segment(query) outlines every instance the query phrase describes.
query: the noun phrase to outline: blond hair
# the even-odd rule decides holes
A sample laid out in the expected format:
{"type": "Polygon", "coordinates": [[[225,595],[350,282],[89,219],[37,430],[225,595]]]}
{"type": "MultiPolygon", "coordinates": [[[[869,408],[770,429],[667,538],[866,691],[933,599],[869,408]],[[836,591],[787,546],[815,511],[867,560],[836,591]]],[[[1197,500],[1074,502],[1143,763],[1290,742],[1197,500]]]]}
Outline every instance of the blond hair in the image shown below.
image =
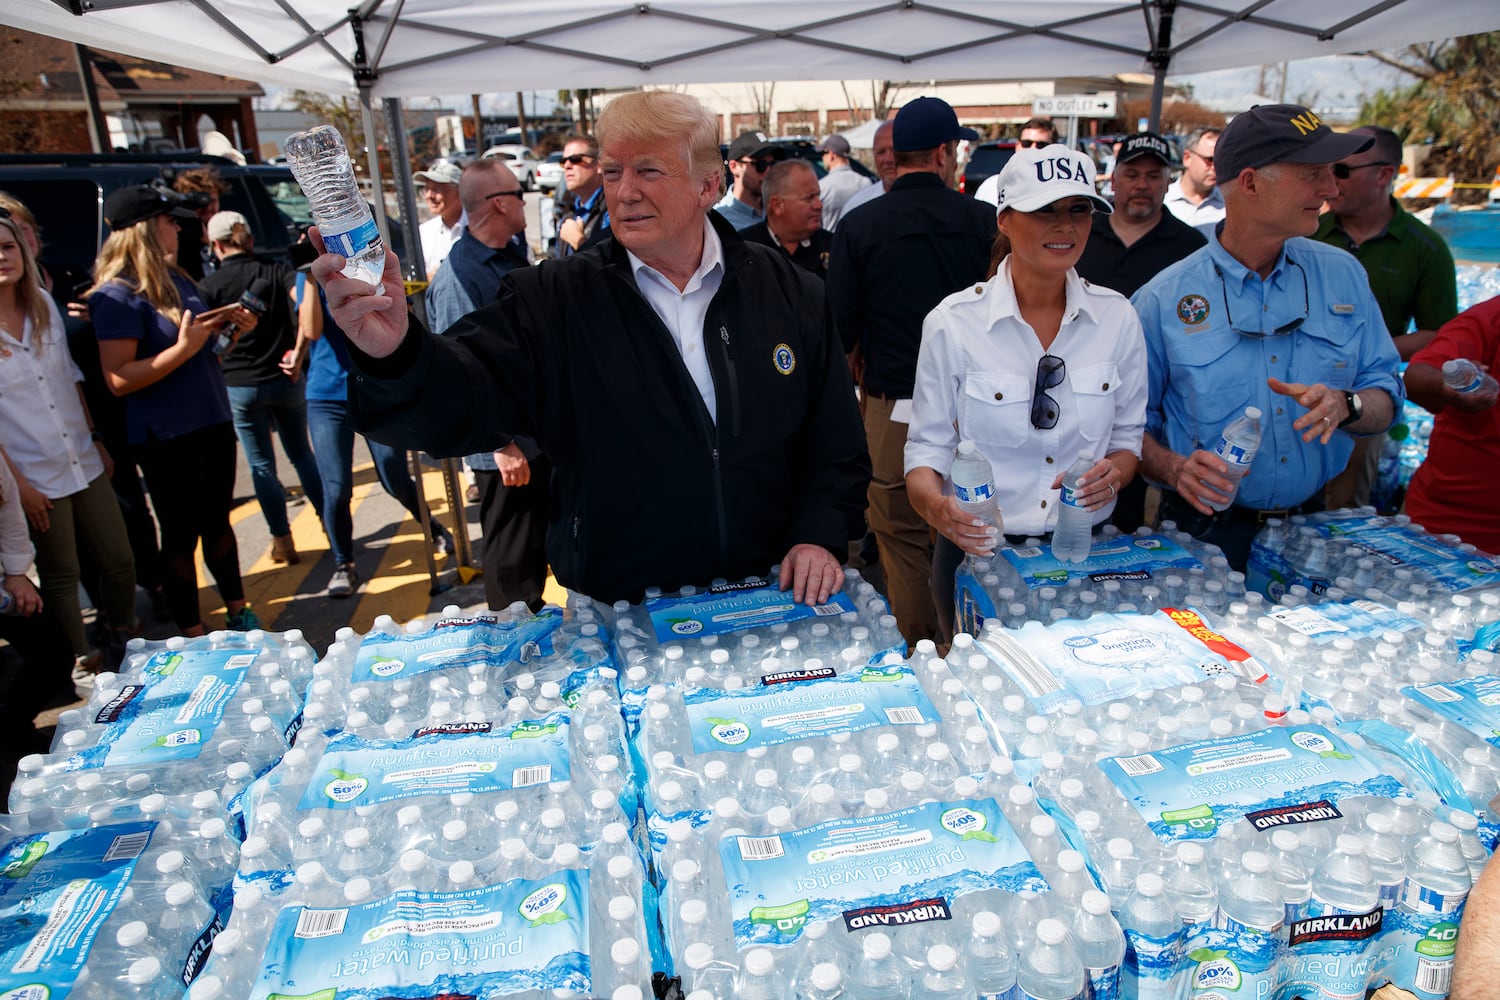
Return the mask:
{"type": "Polygon", "coordinates": [[[658,144],[670,141],[684,142],[687,147],[689,169],[694,177],[716,176],[722,181],[722,156],[720,152],[720,128],[718,118],[696,99],[688,95],[664,91],[641,91],[623,95],[611,101],[599,115],[594,133],[601,148],[619,142],[658,144]]]}
{"type": "Polygon", "coordinates": [[[111,232],[100,252],[95,267],[95,283],[87,294],[92,294],[113,281],[124,285],[144,298],[175,325],[181,323],[183,302],[171,275],[188,276],[167,255],[154,233],[155,216],[128,227],[111,232]]]}
{"type": "Polygon", "coordinates": [[[32,321],[34,334],[40,343],[51,326],[51,312],[48,306],[47,296],[42,283],[38,264],[27,243],[16,218],[0,218],[0,226],[12,234],[19,247],[23,264],[23,273],[21,281],[16,287],[16,299],[26,314],[32,321]]]}

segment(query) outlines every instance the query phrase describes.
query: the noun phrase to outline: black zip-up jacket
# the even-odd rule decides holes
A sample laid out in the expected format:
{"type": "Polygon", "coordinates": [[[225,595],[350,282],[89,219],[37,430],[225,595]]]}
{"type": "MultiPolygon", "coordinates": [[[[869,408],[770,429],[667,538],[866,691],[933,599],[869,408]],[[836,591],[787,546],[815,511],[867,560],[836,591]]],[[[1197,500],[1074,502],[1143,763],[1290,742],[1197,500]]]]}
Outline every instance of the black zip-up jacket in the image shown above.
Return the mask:
{"type": "Polygon", "coordinates": [[[533,436],[555,464],[547,556],[561,583],[602,601],[639,600],[648,585],[671,588],[764,573],[796,543],[816,543],[843,560],[849,539],[860,535],[871,466],[846,364],[819,281],[770,248],[746,243],[715,213],[710,216],[723,245],[725,274],[705,320],[705,347],[717,395],[717,420],[711,418],[672,338],[635,283],[625,249],[612,238],[581,254],[509,273],[496,301],[457,322],[443,338],[428,336],[415,319],[395,353],[374,360],[350,343],[353,371],[350,400],[357,428],[378,441],[453,457],[501,447],[517,434],[533,436]]]}

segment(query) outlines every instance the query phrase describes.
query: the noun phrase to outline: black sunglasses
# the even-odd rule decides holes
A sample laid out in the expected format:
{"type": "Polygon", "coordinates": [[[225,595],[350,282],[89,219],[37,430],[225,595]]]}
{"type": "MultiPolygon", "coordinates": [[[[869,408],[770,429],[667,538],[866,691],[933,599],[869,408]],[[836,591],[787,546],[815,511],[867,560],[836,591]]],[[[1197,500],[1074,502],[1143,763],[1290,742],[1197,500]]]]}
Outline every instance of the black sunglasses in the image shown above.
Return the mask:
{"type": "Polygon", "coordinates": [[[519,200],[524,201],[525,196],[524,191],[518,189],[506,191],[496,191],[483,197],[488,200],[500,197],[509,196],[515,197],[519,200]]]}
{"type": "Polygon", "coordinates": [[[1369,163],[1356,165],[1350,165],[1340,162],[1332,164],[1332,172],[1337,179],[1348,179],[1355,170],[1387,166],[1395,166],[1396,164],[1389,161],[1377,161],[1369,163]]]}
{"type": "Polygon", "coordinates": [[[1052,140],[1037,140],[1019,139],[1018,144],[1019,148],[1042,148],[1052,144],[1052,140]]]}
{"type": "Polygon", "coordinates": [[[1062,358],[1045,353],[1038,361],[1030,413],[1030,422],[1035,429],[1050,429],[1055,427],[1058,421],[1059,406],[1056,400],[1045,391],[1059,386],[1065,378],[1065,362],[1062,358]]]}
{"type": "Polygon", "coordinates": [[[598,158],[590,154],[575,154],[569,156],[563,157],[560,162],[566,165],[580,165],[598,158]]]}
{"type": "Polygon", "coordinates": [[[1212,167],[1214,165],[1215,159],[1213,155],[1206,155],[1194,149],[1186,150],[1205,162],[1208,166],[1212,167]]]}
{"type": "Polygon", "coordinates": [[[1286,259],[1287,264],[1296,268],[1302,277],[1304,288],[1304,308],[1302,316],[1278,327],[1272,331],[1255,331],[1242,329],[1235,325],[1232,314],[1223,273],[1215,264],[1215,271],[1221,283],[1221,291],[1224,297],[1228,325],[1237,334],[1256,339],[1265,339],[1295,332],[1310,317],[1310,295],[1306,271],[1289,256],[1286,259]]]}
{"type": "Polygon", "coordinates": [[[759,173],[765,173],[774,163],[779,162],[781,158],[760,158],[756,159],[742,158],[738,162],[752,167],[759,173]]]}

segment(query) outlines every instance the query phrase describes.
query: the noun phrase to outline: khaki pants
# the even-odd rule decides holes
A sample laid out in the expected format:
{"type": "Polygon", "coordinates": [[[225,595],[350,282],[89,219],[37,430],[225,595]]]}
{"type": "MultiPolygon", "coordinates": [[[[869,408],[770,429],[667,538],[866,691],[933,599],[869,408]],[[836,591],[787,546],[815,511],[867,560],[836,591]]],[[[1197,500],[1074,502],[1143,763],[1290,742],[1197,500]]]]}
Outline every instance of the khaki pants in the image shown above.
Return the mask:
{"type": "Polygon", "coordinates": [[[107,476],[100,475],[80,492],[53,501],[48,531],[31,530],[44,605],[64,629],[76,657],[89,651],[78,593],[80,574],[78,544],[86,545],[101,574],[100,608],[113,628],[127,628],[135,624],[135,575],[133,558],[120,508],[107,476]]]}
{"type": "Polygon", "coordinates": [[[939,624],[931,592],[932,530],[909,502],[904,479],[904,450],[908,425],[890,420],[894,400],[866,397],[862,401],[865,430],[874,473],[868,492],[868,522],[878,542],[888,598],[902,634],[910,646],[923,638],[936,638],[939,624]]]}
{"type": "Polygon", "coordinates": [[[1326,507],[1330,510],[1368,505],[1377,476],[1384,435],[1356,438],[1351,458],[1345,470],[1329,482],[1325,488],[1326,507]]]}

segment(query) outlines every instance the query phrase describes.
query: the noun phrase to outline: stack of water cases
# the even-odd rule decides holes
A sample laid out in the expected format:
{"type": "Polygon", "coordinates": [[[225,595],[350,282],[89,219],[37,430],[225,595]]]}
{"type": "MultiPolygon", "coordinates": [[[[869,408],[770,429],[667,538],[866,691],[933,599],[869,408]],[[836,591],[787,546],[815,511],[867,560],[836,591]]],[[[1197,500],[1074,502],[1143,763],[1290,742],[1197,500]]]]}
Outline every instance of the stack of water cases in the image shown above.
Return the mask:
{"type": "Polygon", "coordinates": [[[1072,618],[1086,618],[1099,613],[1149,613],[1164,607],[1195,607],[1219,613],[1245,589],[1245,575],[1232,571],[1218,547],[1196,540],[1167,521],[1157,533],[1144,527],[1133,534],[1122,534],[1107,524],[1082,562],[1065,562],[1054,558],[1049,547],[1036,539],[998,550],[991,558],[967,558],[956,577],[956,619],[961,629],[977,636],[988,622],[1014,629],[1030,622],[1045,625],[1072,618]]]}
{"type": "Polygon", "coordinates": [[[502,615],[460,617],[456,608],[402,629],[385,617],[363,638],[342,634],[316,668],[299,740],[277,768],[246,790],[242,805],[247,835],[239,860],[233,917],[217,942],[202,985],[232,997],[583,997],[639,997],[652,989],[654,904],[634,835],[637,807],[606,624],[587,603],[568,615],[553,607],[533,616],[521,605],[502,615]]]}
{"type": "MultiPolygon", "coordinates": [[[[1492,654],[1454,640],[1452,599],[1401,611],[1371,601],[1267,604],[1252,592],[1232,600],[1220,616],[1195,607],[1167,607],[1150,615],[1113,613],[1011,630],[988,626],[974,644],[1000,669],[964,677],[995,742],[1011,757],[994,765],[1030,779],[1018,800],[1038,803],[1085,861],[1130,942],[1119,984],[1125,996],[1355,997],[1389,982],[1424,999],[1446,995],[1461,907],[1494,842],[1498,759],[1491,741],[1500,725],[1492,654]]],[[[1083,950],[1076,934],[1062,946],[1083,950]]]]}
{"type": "MultiPolygon", "coordinates": [[[[626,661],[646,668],[640,678],[669,678],[646,688],[633,729],[671,971],[694,1000],[713,998],[1004,996],[1029,981],[1042,997],[1053,946],[1041,941],[1036,920],[1052,875],[1078,897],[1089,887],[1081,854],[1062,850],[1055,824],[1027,801],[1007,758],[1000,767],[975,703],[965,695],[959,674],[984,658],[964,635],[946,661],[925,641],[907,661],[882,603],[853,585],[833,615],[795,607],[774,586],[752,581],[617,609],[619,640],[626,661]],[[1039,956],[1036,970],[1017,962],[1021,953],[1039,956]]],[[[1062,942],[1070,928],[1049,922],[1046,931],[1062,942]]],[[[1112,944],[1123,954],[1123,939],[1114,926],[1112,944]]]]}
{"type": "Polygon", "coordinates": [[[313,670],[313,653],[298,633],[217,633],[202,638],[132,643],[122,672],[101,674],[86,706],[60,715],[53,753],[22,759],[12,788],[0,857],[0,994],[7,997],[68,997],[85,1000],[137,997],[176,1000],[201,971],[214,937],[227,917],[239,843],[229,806],[248,783],[279,760],[297,731],[302,699],[313,670]]]}

